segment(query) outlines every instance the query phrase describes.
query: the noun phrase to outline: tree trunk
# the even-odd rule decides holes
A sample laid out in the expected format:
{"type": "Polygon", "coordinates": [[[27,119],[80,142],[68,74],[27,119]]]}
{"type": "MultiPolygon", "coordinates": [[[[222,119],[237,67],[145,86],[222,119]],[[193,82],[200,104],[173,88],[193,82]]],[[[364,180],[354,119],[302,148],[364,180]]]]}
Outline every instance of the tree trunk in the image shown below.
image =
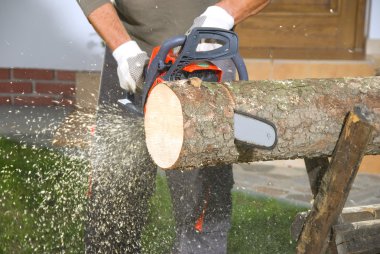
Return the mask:
{"type": "Polygon", "coordinates": [[[154,161],[163,169],[190,168],[211,165],[264,160],[273,160],[320,157],[331,155],[338,139],[346,115],[354,106],[359,104],[368,108],[371,113],[370,120],[375,129],[365,153],[370,154],[380,154],[380,77],[369,77],[367,78],[315,79],[276,81],[253,81],[225,83],[221,84],[203,82],[200,86],[197,82],[187,81],[179,81],[160,84],[154,88],[148,99],[146,107],[145,124],[146,138],[148,149],[154,161]],[[266,119],[274,123],[277,129],[278,142],[274,150],[264,150],[234,142],[233,116],[234,110],[266,119]]]}

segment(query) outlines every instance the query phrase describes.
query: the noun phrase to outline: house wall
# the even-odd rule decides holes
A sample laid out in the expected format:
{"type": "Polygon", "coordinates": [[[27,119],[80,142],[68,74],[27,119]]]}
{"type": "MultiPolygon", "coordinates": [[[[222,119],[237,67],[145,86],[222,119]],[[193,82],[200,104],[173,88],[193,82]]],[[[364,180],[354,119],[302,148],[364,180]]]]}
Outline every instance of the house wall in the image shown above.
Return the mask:
{"type": "Polygon", "coordinates": [[[76,72],[72,71],[68,71],[48,69],[37,69],[5,68],[0,68],[0,105],[22,105],[55,106],[71,106],[75,104],[76,81],[76,72]]]}
{"type": "MultiPolygon", "coordinates": [[[[0,67],[53,69],[66,70],[82,70],[99,71],[102,65],[104,48],[101,44],[101,40],[87,20],[75,0],[32,0],[2,0],[0,11],[0,30],[1,34],[0,45],[0,67]]],[[[368,39],[380,39],[380,0],[370,0],[369,21],[368,39]]]]}
{"type": "Polygon", "coordinates": [[[99,71],[102,65],[104,48],[101,43],[101,40],[89,23],[75,0],[5,0],[1,0],[0,15],[0,67],[7,68],[31,68],[46,69],[69,70],[80,70],[99,71]]]}
{"type": "MultiPolygon", "coordinates": [[[[10,104],[17,105],[21,104],[46,105],[71,105],[77,102],[85,104],[89,99],[87,94],[95,94],[99,84],[99,73],[102,65],[104,49],[101,40],[87,20],[75,0],[16,0],[2,0],[0,12],[0,104],[10,104]],[[87,82],[77,82],[77,72],[82,73],[78,76],[87,82]],[[62,73],[66,73],[70,79],[62,79],[62,73]],[[91,72],[91,78],[85,79],[86,72],[91,72]],[[89,80],[94,83],[89,84],[89,80]]],[[[380,40],[380,0],[370,0],[368,35],[369,40],[380,40]]],[[[264,79],[281,78],[289,78],[288,75],[282,75],[284,68],[276,68],[277,64],[269,60],[257,60],[267,62],[264,66],[269,66],[267,71],[256,73],[263,68],[262,63],[251,69],[251,62],[247,63],[253,73],[252,78],[264,79]]],[[[305,73],[298,74],[290,77],[312,76],[313,67],[307,62],[301,63],[302,68],[289,67],[293,70],[306,70],[305,73]]],[[[341,74],[342,64],[333,68],[329,67],[327,71],[341,74]]],[[[90,98],[97,98],[96,94],[90,98]]]]}
{"type": "MultiPolygon", "coordinates": [[[[98,76],[102,66],[104,50],[101,40],[87,20],[75,0],[32,0],[2,0],[0,10],[0,105],[20,105],[69,106],[78,103],[85,103],[88,99],[88,91],[81,87],[83,83],[76,78],[78,72],[82,78],[87,72],[89,77],[98,76]]],[[[99,79],[91,78],[92,84],[83,84],[87,87],[98,88],[99,79]]]]}

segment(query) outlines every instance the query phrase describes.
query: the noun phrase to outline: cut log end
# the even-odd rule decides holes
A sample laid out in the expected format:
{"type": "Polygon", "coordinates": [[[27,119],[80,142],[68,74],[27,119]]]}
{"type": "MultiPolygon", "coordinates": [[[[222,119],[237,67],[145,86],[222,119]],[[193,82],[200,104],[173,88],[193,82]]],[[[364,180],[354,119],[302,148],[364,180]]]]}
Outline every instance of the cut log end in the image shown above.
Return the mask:
{"type": "Polygon", "coordinates": [[[181,151],[183,143],[184,135],[182,108],[180,101],[174,92],[164,84],[158,84],[150,94],[146,104],[145,121],[145,125],[146,141],[148,150],[153,159],[159,167],[167,169],[172,167],[177,161],[181,151]]]}

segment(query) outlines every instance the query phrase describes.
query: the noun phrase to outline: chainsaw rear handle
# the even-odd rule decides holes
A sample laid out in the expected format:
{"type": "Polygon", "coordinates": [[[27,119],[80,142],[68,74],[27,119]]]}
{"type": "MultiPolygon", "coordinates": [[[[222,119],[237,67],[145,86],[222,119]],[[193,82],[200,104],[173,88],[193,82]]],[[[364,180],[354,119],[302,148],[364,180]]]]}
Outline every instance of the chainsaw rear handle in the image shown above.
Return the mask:
{"type": "Polygon", "coordinates": [[[238,36],[232,31],[215,28],[194,28],[188,35],[176,36],[165,41],[160,47],[159,51],[147,69],[145,79],[142,96],[142,108],[145,105],[149,91],[159,74],[166,69],[168,70],[162,79],[169,81],[180,79],[180,73],[183,68],[192,62],[203,61],[213,61],[227,59],[231,59],[236,67],[239,76],[239,80],[248,80],[248,74],[245,64],[238,51],[238,36]],[[208,51],[197,51],[197,46],[204,40],[211,40],[221,45],[221,47],[208,51]],[[170,65],[165,64],[165,60],[170,50],[181,45],[181,50],[175,62],[170,65]]]}

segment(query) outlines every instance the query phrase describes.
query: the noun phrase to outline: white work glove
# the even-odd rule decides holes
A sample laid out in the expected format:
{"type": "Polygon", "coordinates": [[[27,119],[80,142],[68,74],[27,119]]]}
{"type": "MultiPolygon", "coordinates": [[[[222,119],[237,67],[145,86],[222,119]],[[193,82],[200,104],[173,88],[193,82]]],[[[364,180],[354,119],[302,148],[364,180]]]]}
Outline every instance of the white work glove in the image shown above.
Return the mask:
{"type": "Polygon", "coordinates": [[[190,29],[189,31],[195,27],[208,27],[219,28],[223,29],[230,30],[233,28],[234,24],[234,19],[226,10],[221,7],[217,6],[211,6],[207,8],[205,12],[200,15],[199,17],[195,18],[193,24],[190,29]]]}
{"type": "MultiPolygon", "coordinates": [[[[193,28],[198,27],[204,27],[219,28],[229,30],[233,29],[234,23],[234,18],[224,9],[218,6],[209,6],[204,13],[202,13],[199,17],[195,18],[193,24],[187,32],[186,34],[189,34],[193,28]]],[[[222,46],[218,44],[208,40],[203,40],[197,47],[197,51],[209,51],[217,48],[222,46]]]]}
{"type": "Polygon", "coordinates": [[[130,93],[135,93],[137,86],[141,89],[144,79],[143,74],[144,68],[147,63],[149,59],[146,52],[142,51],[135,41],[129,41],[116,48],[113,52],[113,56],[116,60],[118,65],[117,71],[120,84],[121,87],[126,90],[130,93]]]}

